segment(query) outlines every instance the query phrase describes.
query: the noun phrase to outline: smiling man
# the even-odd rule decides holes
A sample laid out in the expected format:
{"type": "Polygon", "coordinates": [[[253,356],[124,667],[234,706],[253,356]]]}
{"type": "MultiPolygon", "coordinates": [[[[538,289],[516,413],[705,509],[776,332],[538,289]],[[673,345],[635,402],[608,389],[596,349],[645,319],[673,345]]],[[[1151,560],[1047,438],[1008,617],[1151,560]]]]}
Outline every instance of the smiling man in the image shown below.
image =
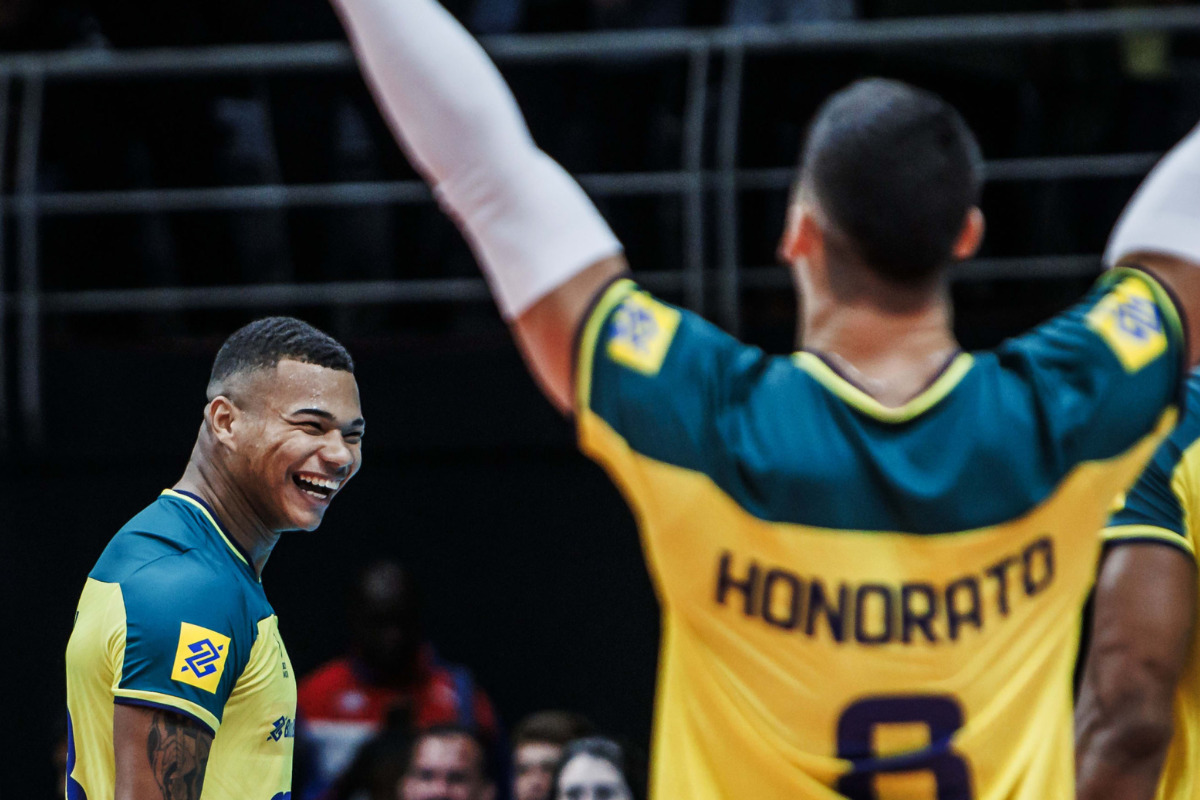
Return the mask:
{"type": "Polygon", "coordinates": [[[263,567],[283,531],[316,529],[332,499],[360,467],[363,422],[351,357],[337,341],[300,320],[274,316],[235,331],[218,352],[209,382],[203,422],[183,478],[118,531],[87,578],[67,651],[69,730],[67,797],[71,800],[197,800],[203,791],[205,800],[289,800],[296,702],[295,677],[260,579],[263,567]]]}

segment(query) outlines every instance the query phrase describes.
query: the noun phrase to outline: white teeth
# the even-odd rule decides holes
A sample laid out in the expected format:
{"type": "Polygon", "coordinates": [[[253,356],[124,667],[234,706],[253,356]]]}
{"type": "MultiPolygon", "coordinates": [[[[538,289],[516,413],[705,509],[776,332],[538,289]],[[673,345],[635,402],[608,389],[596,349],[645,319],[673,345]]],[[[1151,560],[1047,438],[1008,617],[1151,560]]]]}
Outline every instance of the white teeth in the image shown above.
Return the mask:
{"type": "MultiPolygon", "coordinates": [[[[336,491],[340,486],[341,480],[328,479],[312,476],[297,476],[298,480],[302,483],[332,491],[336,491]]],[[[325,496],[310,492],[316,496],[325,496]]]]}

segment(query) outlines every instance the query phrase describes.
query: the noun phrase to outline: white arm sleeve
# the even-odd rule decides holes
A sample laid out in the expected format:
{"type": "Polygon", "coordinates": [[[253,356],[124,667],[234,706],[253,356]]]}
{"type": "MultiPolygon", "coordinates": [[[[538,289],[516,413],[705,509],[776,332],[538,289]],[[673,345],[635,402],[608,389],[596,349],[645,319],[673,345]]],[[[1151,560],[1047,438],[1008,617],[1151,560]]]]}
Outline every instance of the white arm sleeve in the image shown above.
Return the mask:
{"type": "Polygon", "coordinates": [[[481,48],[447,11],[432,0],[334,0],[366,77],[383,112],[410,160],[429,182],[443,209],[452,217],[472,247],[505,317],[511,320],[554,289],[595,262],[621,252],[620,243],[577,183],[533,142],[510,90],[481,48]]]}
{"type": "Polygon", "coordinates": [[[1140,187],[1118,221],[1110,238],[1105,254],[1105,263],[1112,266],[1125,256],[1138,251],[1157,252],[1179,257],[1200,265],[1200,125],[1161,160],[1140,187]]]}

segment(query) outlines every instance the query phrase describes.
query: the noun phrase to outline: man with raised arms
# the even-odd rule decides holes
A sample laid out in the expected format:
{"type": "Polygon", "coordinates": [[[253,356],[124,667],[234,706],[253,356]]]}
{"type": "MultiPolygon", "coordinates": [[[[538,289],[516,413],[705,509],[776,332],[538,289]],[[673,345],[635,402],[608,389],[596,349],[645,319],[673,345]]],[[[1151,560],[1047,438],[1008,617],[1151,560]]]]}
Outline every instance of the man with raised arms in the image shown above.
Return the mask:
{"type": "Polygon", "coordinates": [[[658,800],[890,798],[1041,800],[1072,795],[1071,681],[1081,606],[1092,581],[1100,528],[1113,497],[1131,483],[1178,416],[1175,404],[1190,352],[1180,312],[1200,320],[1200,273],[1169,253],[1131,253],[1077,307],[993,352],[964,354],[952,336],[947,267],[974,254],[982,236],[979,151],[961,117],[938,97],[894,81],[864,80],[831,97],[812,122],[780,249],[803,296],[803,352],[772,358],[643,291],[631,280],[618,242],[577,185],[533,144],[507,87],[477,45],[434,0],[336,0],[364,71],[403,147],[469,240],[533,372],[552,402],[574,416],[582,449],[608,469],[634,509],[663,608],[663,632],[654,739],[652,793],[658,800]]]}
{"type": "Polygon", "coordinates": [[[109,543],[86,580],[67,651],[68,756],[66,797],[70,800],[289,800],[297,699],[295,675],[261,583],[262,569],[283,531],[316,529],[333,498],[360,467],[363,423],[351,357],[337,341],[297,319],[277,317],[259,320],[235,332],[219,350],[213,366],[201,428],[182,479],[126,524],[109,543]]]}

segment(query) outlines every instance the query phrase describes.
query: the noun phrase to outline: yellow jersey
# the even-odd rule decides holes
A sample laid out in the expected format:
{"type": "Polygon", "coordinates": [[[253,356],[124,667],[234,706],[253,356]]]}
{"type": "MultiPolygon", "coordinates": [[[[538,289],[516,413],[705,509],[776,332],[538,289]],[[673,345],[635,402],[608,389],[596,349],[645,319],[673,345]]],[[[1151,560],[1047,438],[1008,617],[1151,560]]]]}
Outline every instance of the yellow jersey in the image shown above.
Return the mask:
{"type": "Polygon", "coordinates": [[[1042,800],[1073,797],[1072,677],[1081,608],[1094,577],[1099,538],[1112,497],[1130,485],[1175,421],[1185,339],[1175,307],[1157,282],[1135,269],[1110,272],[1082,304],[995,351],[954,356],[927,389],[901,407],[882,406],[814,351],[773,358],[622,280],[605,290],[582,330],[577,359],[577,424],[581,448],[609,471],[635,512],[663,616],[651,786],[655,800],[828,800],[841,797],[881,800],[1042,800]]]}
{"type": "Polygon", "coordinates": [[[128,704],[165,709],[188,717],[214,734],[201,800],[290,800],[297,686],[275,617],[254,569],[205,504],[193,495],[168,490],[116,533],[86,580],[66,654],[68,721],[67,800],[112,800],[115,789],[113,704],[128,704]]]}
{"type": "MultiPolygon", "coordinates": [[[[1132,542],[1156,542],[1179,549],[1194,560],[1200,527],[1200,427],[1200,374],[1192,373],[1187,384],[1186,414],[1179,425],[1158,450],[1136,484],[1127,494],[1122,508],[1114,514],[1103,534],[1109,546],[1132,542]]],[[[1194,642],[1175,693],[1172,736],[1156,796],[1160,800],[1194,800],[1200,796],[1200,778],[1197,774],[1197,765],[1200,761],[1200,650],[1194,642]]]]}

